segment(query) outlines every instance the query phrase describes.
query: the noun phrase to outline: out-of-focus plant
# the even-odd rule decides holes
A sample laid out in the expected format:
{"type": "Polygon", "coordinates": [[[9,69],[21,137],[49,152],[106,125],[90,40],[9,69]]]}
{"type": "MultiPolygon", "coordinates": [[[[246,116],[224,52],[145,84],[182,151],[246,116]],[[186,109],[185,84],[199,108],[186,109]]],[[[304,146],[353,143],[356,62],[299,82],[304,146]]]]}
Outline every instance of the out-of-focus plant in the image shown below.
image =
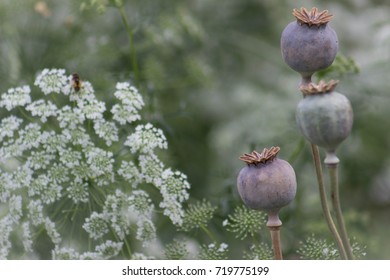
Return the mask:
{"type": "Polygon", "coordinates": [[[44,253],[35,250],[37,243],[46,242],[51,249],[51,257],[61,259],[65,258],[98,259],[125,257],[129,258],[158,239],[156,221],[164,216],[168,217],[172,225],[179,226],[183,223],[184,211],[182,205],[189,197],[188,191],[190,187],[185,175],[166,166],[159,158],[157,149],[167,149],[167,141],[162,131],[151,124],[136,124],[141,118],[140,111],[144,105],[143,98],[136,88],[127,83],[117,83],[114,95],[118,101],[109,110],[104,103],[96,98],[92,85],[86,81],[74,81],[74,76],[67,76],[63,69],[45,69],[36,78],[35,87],[25,86],[10,89],[1,96],[0,107],[10,113],[1,120],[0,132],[2,145],[0,149],[1,170],[0,189],[1,214],[0,227],[1,258],[36,257],[49,257],[44,253]],[[40,91],[40,98],[34,99],[31,95],[38,96],[40,91]]]}

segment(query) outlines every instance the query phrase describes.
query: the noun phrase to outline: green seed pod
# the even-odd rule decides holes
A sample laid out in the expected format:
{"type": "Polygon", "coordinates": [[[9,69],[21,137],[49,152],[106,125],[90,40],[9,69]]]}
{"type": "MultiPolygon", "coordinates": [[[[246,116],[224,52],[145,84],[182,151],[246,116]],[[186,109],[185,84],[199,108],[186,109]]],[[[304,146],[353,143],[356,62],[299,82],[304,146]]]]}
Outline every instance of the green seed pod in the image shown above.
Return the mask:
{"type": "Polygon", "coordinates": [[[321,82],[317,85],[313,83],[300,88],[305,97],[299,103],[296,110],[296,120],[299,128],[303,135],[312,143],[326,149],[328,153],[333,154],[340,143],[347,138],[351,130],[353,122],[353,113],[351,105],[348,99],[343,95],[333,90],[338,82],[333,80],[328,83],[321,82]]]}
{"type": "Polygon", "coordinates": [[[288,24],[282,33],[281,38],[281,50],[284,61],[294,70],[298,72],[302,75],[302,84],[311,82],[311,77],[314,72],[327,68],[332,64],[336,56],[338,49],[338,39],[336,33],[328,24],[332,17],[327,10],[318,13],[318,8],[313,8],[309,13],[304,7],[300,10],[294,9],[293,14],[297,20],[288,24]]]}
{"type": "Polygon", "coordinates": [[[295,198],[297,184],[294,170],[288,162],[281,159],[275,158],[280,149],[279,147],[273,147],[269,149],[264,149],[262,153],[254,151],[250,154],[243,155],[240,159],[246,162],[247,166],[241,169],[237,179],[237,185],[238,191],[244,203],[250,208],[260,210],[264,210],[268,212],[278,212],[280,208],[290,203],[295,198]]]}

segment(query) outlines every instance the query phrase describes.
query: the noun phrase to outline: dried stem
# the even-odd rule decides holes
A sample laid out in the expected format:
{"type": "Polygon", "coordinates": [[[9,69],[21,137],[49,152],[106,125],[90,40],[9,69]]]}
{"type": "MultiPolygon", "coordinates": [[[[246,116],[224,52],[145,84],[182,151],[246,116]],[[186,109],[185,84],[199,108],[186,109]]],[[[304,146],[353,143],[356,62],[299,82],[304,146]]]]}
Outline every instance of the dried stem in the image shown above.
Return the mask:
{"type": "Polygon", "coordinates": [[[341,238],[345,248],[348,259],[352,259],[354,258],[351,245],[348,236],[341,208],[340,198],[339,194],[338,173],[338,163],[333,164],[326,164],[329,171],[330,180],[331,188],[331,197],[333,206],[336,216],[336,218],[340,232],[341,238]]]}
{"type": "Polygon", "coordinates": [[[333,236],[337,246],[339,249],[342,259],[348,259],[345,248],[332,218],[327,200],[326,195],[321,164],[320,156],[319,151],[317,146],[311,143],[311,148],[318,182],[320,197],[323,213],[329,229],[333,236]]]}
{"type": "Polygon", "coordinates": [[[275,260],[281,260],[283,259],[281,246],[280,231],[280,230],[282,223],[279,218],[278,213],[279,213],[279,209],[277,210],[269,211],[268,214],[268,219],[267,226],[269,229],[271,235],[272,245],[274,253],[275,260]]]}

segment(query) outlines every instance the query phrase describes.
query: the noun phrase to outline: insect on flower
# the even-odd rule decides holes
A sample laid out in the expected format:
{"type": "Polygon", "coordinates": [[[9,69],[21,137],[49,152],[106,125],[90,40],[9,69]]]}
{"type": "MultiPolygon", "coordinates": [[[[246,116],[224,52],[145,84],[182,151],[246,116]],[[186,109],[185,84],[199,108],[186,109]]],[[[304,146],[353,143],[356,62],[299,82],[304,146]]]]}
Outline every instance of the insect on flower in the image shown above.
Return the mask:
{"type": "Polygon", "coordinates": [[[80,90],[82,86],[82,82],[80,78],[79,74],[75,73],[73,74],[72,75],[71,84],[73,89],[77,92],[79,92],[79,90],[80,90]]]}

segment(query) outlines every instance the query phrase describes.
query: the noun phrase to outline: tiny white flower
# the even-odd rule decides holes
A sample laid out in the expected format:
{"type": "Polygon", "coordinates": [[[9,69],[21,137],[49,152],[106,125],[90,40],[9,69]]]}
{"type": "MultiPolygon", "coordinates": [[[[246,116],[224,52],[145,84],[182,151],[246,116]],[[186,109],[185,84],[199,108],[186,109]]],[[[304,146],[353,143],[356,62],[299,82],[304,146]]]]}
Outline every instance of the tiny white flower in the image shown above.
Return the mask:
{"type": "Polygon", "coordinates": [[[133,191],[132,195],[128,197],[129,207],[129,211],[133,213],[138,217],[147,218],[147,219],[151,219],[154,210],[154,206],[149,196],[145,191],[141,190],[137,190],[133,191]]]}
{"type": "Polygon", "coordinates": [[[143,155],[139,156],[139,165],[141,169],[141,175],[143,179],[146,183],[151,183],[155,185],[155,186],[159,188],[162,184],[163,183],[162,174],[164,169],[164,165],[163,164],[154,153],[151,155],[143,155]]]}
{"type": "Polygon", "coordinates": [[[29,223],[28,222],[24,222],[22,225],[22,226],[23,246],[25,251],[27,252],[31,252],[33,251],[32,244],[33,246],[32,236],[29,223]]]}
{"type": "Polygon", "coordinates": [[[228,219],[225,219],[222,224],[223,227],[226,227],[229,223],[228,219]]]}
{"type": "Polygon", "coordinates": [[[13,229],[12,224],[13,223],[9,216],[4,216],[0,221],[0,259],[6,259],[12,246],[12,245],[9,238],[13,229]]]}
{"type": "Polygon", "coordinates": [[[87,218],[83,226],[84,230],[88,233],[91,238],[96,240],[100,238],[107,233],[108,233],[109,230],[107,222],[105,215],[97,213],[98,212],[92,212],[92,213],[89,218],[87,218]]]}
{"type": "Polygon", "coordinates": [[[46,185],[45,189],[44,190],[41,194],[41,200],[46,204],[51,204],[59,200],[62,196],[62,186],[57,183],[58,182],[50,181],[50,183],[46,185]]]}
{"type": "Polygon", "coordinates": [[[42,99],[33,102],[27,106],[26,105],[26,110],[31,112],[31,115],[40,117],[41,122],[46,122],[48,117],[55,116],[57,115],[57,108],[52,102],[48,101],[47,103],[43,100],[42,99]]]}
{"type": "Polygon", "coordinates": [[[61,241],[61,237],[56,228],[56,226],[54,222],[53,222],[48,218],[46,218],[44,222],[45,227],[47,235],[49,236],[52,242],[56,245],[58,245],[61,241]]]}
{"type": "Polygon", "coordinates": [[[121,166],[117,172],[118,172],[118,174],[128,181],[131,182],[133,187],[137,187],[138,185],[142,180],[142,176],[140,172],[133,162],[129,161],[122,161],[121,166]]]}
{"type": "Polygon", "coordinates": [[[85,117],[80,108],[76,107],[75,108],[71,108],[71,107],[67,105],[63,107],[62,107],[59,113],[57,118],[59,122],[60,127],[63,128],[67,128],[73,130],[84,122],[85,118],[85,117]]]}
{"type": "Polygon", "coordinates": [[[31,102],[31,98],[30,94],[31,90],[29,86],[24,86],[22,87],[12,88],[7,91],[7,93],[3,93],[1,96],[0,107],[3,107],[10,111],[14,108],[18,106],[25,106],[25,105],[30,103],[31,102]]]}
{"type": "Polygon", "coordinates": [[[45,151],[50,154],[56,154],[60,151],[63,150],[71,139],[71,137],[67,137],[66,135],[62,134],[57,134],[53,131],[44,131],[41,135],[39,139],[39,141],[42,145],[45,151]]]}
{"type": "Polygon", "coordinates": [[[136,238],[142,242],[143,247],[146,247],[152,243],[156,238],[156,229],[154,224],[151,220],[147,219],[139,219],[137,222],[137,229],[136,238]]]}
{"type": "Polygon", "coordinates": [[[9,216],[12,221],[16,223],[18,223],[23,213],[22,212],[22,197],[19,195],[13,195],[10,199],[8,203],[9,207],[9,216]]]}
{"type": "Polygon", "coordinates": [[[221,243],[219,248],[218,251],[219,252],[223,252],[227,250],[228,246],[229,245],[225,243],[221,243]]]}
{"type": "Polygon", "coordinates": [[[141,120],[141,115],[136,112],[138,111],[134,111],[134,107],[130,106],[125,106],[120,104],[116,104],[112,107],[111,112],[113,115],[113,119],[118,122],[120,123],[118,124],[124,125],[127,123],[131,123],[137,120],[141,120]]]}
{"type": "Polygon", "coordinates": [[[32,151],[30,156],[28,157],[27,162],[30,168],[34,170],[43,169],[47,168],[51,162],[51,161],[55,159],[55,155],[47,153],[45,150],[41,150],[39,151],[32,151]]]}
{"type": "Polygon", "coordinates": [[[66,190],[70,199],[72,199],[75,204],[88,202],[89,197],[88,188],[88,184],[81,181],[76,180],[71,182],[70,183],[66,190]]]}
{"type": "Polygon", "coordinates": [[[122,249],[123,245],[123,242],[114,242],[110,240],[107,240],[107,241],[100,245],[96,246],[95,250],[105,258],[108,259],[114,257],[119,254],[119,253],[122,249]]]}
{"type": "Polygon", "coordinates": [[[117,83],[116,87],[117,91],[114,94],[118,99],[122,101],[122,103],[126,105],[130,105],[134,107],[134,110],[139,110],[144,106],[144,102],[142,96],[139,94],[137,89],[126,82],[122,83],[117,83]]]}
{"type": "Polygon", "coordinates": [[[101,120],[96,120],[94,123],[94,129],[98,136],[105,140],[107,145],[107,146],[111,146],[112,142],[116,142],[119,140],[118,133],[118,129],[115,124],[114,122],[108,122],[103,119],[99,119],[101,120]]]}
{"type": "Polygon", "coordinates": [[[179,202],[183,202],[187,200],[189,198],[189,194],[186,190],[190,189],[190,186],[184,175],[180,172],[174,172],[169,168],[168,167],[161,175],[162,179],[163,177],[163,182],[160,190],[164,198],[165,197],[169,197],[172,199],[178,200],[179,202]]]}
{"type": "Polygon", "coordinates": [[[184,210],[182,209],[182,205],[177,201],[168,197],[165,197],[163,201],[159,204],[160,208],[164,209],[163,213],[164,215],[169,217],[173,224],[177,225],[181,225],[183,221],[184,214],[184,210]]]}
{"type": "Polygon", "coordinates": [[[25,164],[17,167],[17,168],[15,172],[13,172],[13,180],[15,188],[16,189],[22,188],[30,186],[33,176],[34,171],[33,170],[29,165],[28,163],[25,164]]]}
{"type": "Polygon", "coordinates": [[[92,99],[82,104],[79,104],[79,109],[80,107],[81,111],[85,116],[88,119],[94,120],[103,118],[103,113],[104,113],[106,109],[105,104],[104,102],[97,101],[96,99],[92,99]]]}
{"type": "Polygon", "coordinates": [[[11,115],[12,116],[7,117],[2,119],[0,123],[0,142],[2,142],[5,137],[10,137],[11,139],[14,135],[14,132],[18,130],[23,121],[23,120],[11,115]]]}
{"type": "Polygon", "coordinates": [[[49,177],[44,174],[40,174],[38,177],[33,179],[29,187],[28,188],[28,194],[30,197],[42,195],[41,194],[49,182],[49,177]]]}
{"type": "Polygon", "coordinates": [[[60,149],[59,156],[60,162],[64,165],[69,168],[73,168],[80,165],[80,162],[82,158],[81,152],[70,149],[62,149],[61,151],[60,149]]]}
{"type": "Polygon", "coordinates": [[[30,123],[23,129],[19,132],[21,144],[25,146],[26,149],[36,148],[40,145],[41,127],[36,123],[30,123]]]}
{"type": "Polygon", "coordinates": [[[110,176],[114,174],[113,171],[113,165],[114,161],[112,152],[108,152],[102,149],[95,147],[87,150],[85,154],[86,160],[91,172],[90,176],[94,178],[100,176],[107,174],[111,175],[110,176]]]}
{"type": "Polygon", "coordinates": [[[102,258],[101,254],[94,252],[86,252],[82,253],[79,257],[80,260],[101,260],[102,258]]]}
{"type": "Polygon", "coordinates": [[[80,256],[78,252],[77,252],[72,248],[62,248],[58,246],[54,246],[56,247],[52,250],[52,259],[55,260],[75,260],[80,258],[80,256]]]}
{"type": "Polygon", "coordinates": [[[43,210],[43,206],[40,200],[31,200],[27,208],[28,210],[28,217],[29,217],[32,224],[32,225],[37,226],[43,223],[44,223],[43,210]]]}
{"type": "Polygon", "coordinates": [[[11,193],[13,182],[12,178],[13,179],[11,174],[3,172],[1,172],[0,175],[0,202],[5,203],[7,203],[11,194],[11,193]]]}
{"type": "Polygon", "coordinates": [[[92,141],[90,135],[89,135],[84,127],[78,127],[75,129],[68,129],[66,128],[62,130],[62,134],[67,143],[68,142],[72,144],[73,145],[79,145],[83,147],[92,146],[92,141]]]}
{"type": "Polygon", "coordinates": [[[124,145],[129,146],[132,153],[138,152],[147,154],[153,152],[155,148],[167,149],[167,141],[161,129],[154,128],[152,124],[149,123],[145,125],[138,125],[134,133],[129,136],[124,144],[124,145]]]}
{"type": "Polygon", "coordinates": [[[61,93],[63,88],[67,85],[69,84],[68,78],[65,75],[65,70],[63,69],[44,69],[37,77],[34,84],[35,85],[39,87],[45,95],[47,95],[51,93],[61,93]]]}

